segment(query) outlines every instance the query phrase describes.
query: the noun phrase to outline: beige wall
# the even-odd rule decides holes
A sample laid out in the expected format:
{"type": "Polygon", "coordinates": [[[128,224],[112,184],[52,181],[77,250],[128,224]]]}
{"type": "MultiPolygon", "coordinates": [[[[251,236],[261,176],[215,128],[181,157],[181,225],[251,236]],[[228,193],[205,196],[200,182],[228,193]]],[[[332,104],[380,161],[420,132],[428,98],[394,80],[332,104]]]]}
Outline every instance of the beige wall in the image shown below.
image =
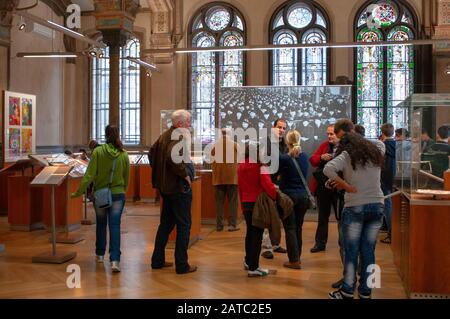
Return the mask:
{"type": "MultiPolygon", "coordinates": [[[[55,33],[55,38],[52,40],[44,37],[33,32],[28,33],[19,30],[14,26],[11,30],[10,86],[10,90],[18,92],[36,95],[37,98],[36,125],[36,146],[51,146],[63,144],[63,133],[64,113],[63,109],[64,101],[64,59],[38,59],[16,58],[17,52],[36,52],[63,51],[62,37],[60,33],[55,33]]],[[[42,18],[51,19],[57,23],[62,23],[62,19],[56,17],[52,10],[40,1],[38,6],[30,10],[29,12],[42,18]]]]}

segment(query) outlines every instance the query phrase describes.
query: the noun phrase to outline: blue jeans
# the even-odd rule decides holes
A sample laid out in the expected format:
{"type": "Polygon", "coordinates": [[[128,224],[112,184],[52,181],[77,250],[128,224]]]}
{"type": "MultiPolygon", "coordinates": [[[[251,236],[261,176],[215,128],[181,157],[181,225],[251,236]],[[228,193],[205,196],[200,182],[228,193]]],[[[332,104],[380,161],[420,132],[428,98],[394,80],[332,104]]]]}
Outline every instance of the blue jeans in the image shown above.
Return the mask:
{"type": "MultiPolygon", "coordinates": [[[[387,236],[391,239],[392,221],[392,199],[391,197],[387,199],[385,199],[384,204],[385,202],[384,214],[388,230],[387,236]]],[[[390,194],[391,194],[391,190],[382,184],[381,187],[382,190],[384,195],[386,196],[390,194]]]]}
{"type": "Polygon", "coordinates": [[[102,209],[95,208],[96,214],[96,255],[101,256],[105,255],[106,247],[107,225],[109,223],[110,240],[109,249],[110,261],[120,261],[121,252],[120,249],[121,230],[120,232],[121,217],[125,203],[125,194],[112,195],[112,206],[108,208],[102,209]]]}
{"type": "Polygon", "coordinates": [[[188,271],[190,267],[188,263],[188,256],[187,252],[189,245],[190,238],[192,191],[190,190],[184,193],[168,194],[161,194],[163,202],[162,212],[160,218],[160,224],[156,235],[154,251],[153,252],[151,263],[153,268],[159,268],[163,266],[165,262],[165,248],[167,244],[169,236],[175,226],[177,230],[175,252],[175,264],[177,273],[184,273],[188,271]]]}
{"type": "Polygon", "coordinates": [[[375,264],[375,248],[379,229],[381,228],[384,211],[384,205],[375,203],[360,206],[348,207],[344,208],[342,219],[342,229],[344,249],[344,282],[341,289],[348,294],[353,294],[355,289],[356,275],[358,260],[359,255],[361,259],[361,274],[358,292],[363,295],[371,295],[371,288],[368,287],[367,280],[370,274],[367,270],[369,266],[375,264]]]}

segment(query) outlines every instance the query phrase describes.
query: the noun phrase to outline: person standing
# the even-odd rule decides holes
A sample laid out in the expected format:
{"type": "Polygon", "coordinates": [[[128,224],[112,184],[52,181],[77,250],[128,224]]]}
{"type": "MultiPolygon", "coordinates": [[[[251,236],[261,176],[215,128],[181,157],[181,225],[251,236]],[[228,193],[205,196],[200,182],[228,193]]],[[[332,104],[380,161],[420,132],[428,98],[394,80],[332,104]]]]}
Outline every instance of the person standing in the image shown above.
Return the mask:
{"type": "Polygon", "coordinates": [[[108,125],[105,130],[106,144],[96,147],[93,152],[87,169],[80,186],[76,192],[71,195],[72,198],[81,196],[92,182],[94,183],[94,191],[107,187],[110,188],[112,195],[112,205],[107,208],[99,208],[94,205],[96,214],[96,256],[97,262],[104,262],[104,257],[106,249],[107,225],[109,224],[110,241],[109,246],[109,250],[112,272],[120,272],[120,258],[121,254],[120,247],[121,240],[120,236],[121,218],[125,202],[125,195],[128,188],[130,167],[128,154],[124,149],[121,141],[119,131],[117,127],[112,125],[108,125]]]}
{"type": "Polygon", "coordinates": [[[152,181],[153,187],[159,190],[162,198],[162,210],[160,218],[160,224],[157,231],[154,249],[151,260],[151,265],[152,269],[160,269],[164,267],[171,267],[174,263],[166,262],[165,257],[165,248],[167,244],[169,236],[175,226],[177,230],[175,250],[175,266],[177,274],[181,274],[190,273],[196,271],[197,267],[189,264],[187,252],[190,238],[192,193],[191,185],[193,181],[194,175],[193,166],[190,160],[188,151],[190,143],[189,129],[191,126],[191,116],[189,112],[185,110],[178,110],[172,113],[172,127],[162,134],[156,142],[152,145],[149,156],[152,169],[152,181]],[[181,142],[184,147],[178,152],[173,150],[181,142]],[[183,160],[178,160],[173,157],[180,156],[183,160]],[[173,140],[173,136],[178,137],[173,140]]]}
{"type": "Polygon", "coordinates": [[[334,132],[334,124],[328,126],[327,131],[328,140],[321,144],[319,147],[310,158],[309,160],[312,166],[317,168],[313,174],[312,187],[312,192],[317,196],[318,212],[318,223],[315,238],[315,244],[313,248],[310,249],[311,253],[316,253],[325,250],[328,238],[328,229],[329,219],[332,207],[336,210],[337,208],[337,196],[335,191],[326,187],[325,184],[328,178],[323,173],[323,169],[328,162],[333,159],[339,141],[334,132]]]}
{"type": "Polygon", "coordinates": [[[300,141],[301,136],[299,132],[295,130],[289,132],[286,137],[286,142],[289,150],[288,154],[284,154],[280,155],[279,171],[280,179],[280,190],[291,198],[294,204],[294,211],[287,218],[283,220],[283,225],[285,230],[287,251],[289,261],[283,264],[284,267],[296,269],[301,269],[302,237],[302,228],[305,215],[307,211],[309,199],[307,190],[308,186],[304,184],[308,171],[308,156],[302,152],[300,141]]]}
{"type": "MultiPolygon", "coordinates": [[[[263,146],[265,149],[265,154],[269,157],[276,154],[271,152],[277,148],[278,148],[278,155],[285,154],[288,152],[288,148],[286,144],[285,137],[286,132],[287,128],[287,123],[285,119],[279,118],[274,121],[273,126],[271,130],[271,136],[266,139],[266,141],[263,141],[263,146]]],[[[288,251],[280,245],[281,241],[281,237],[275,235],[276,233],[281,234],[280,232],[273,232],[265,228],[263,235],[263,249],[262,256],[267,259],[273,259],[274,257],[273,252],[281,253],[285,253],[288,251]]],[[[271,174],[271,178],[273,183],[277,185],[279,184],[277,178],[278,174],[271,174]]]]}
{"type": "Polygon", "coordinates": [[[375,264],[375,249],[377,238],[382,222],[384,207],[384,197],[381,187],[381,169],[384,164],[384,149],[380,149],[378,145],[364,138],[360,135],[354,132],[345,134],[341,139],[336,157],[325,165],[324,174],[336,183],[337,187],[346,190],[345,201],[341,224],[343,236],[344,254],[344,281],[340,289],[329,293],[330,299],[346,299],[353,298],[355,287],[359,255],[361,255],[361,276],[358,291],[359,299],[371,299],[371,289],[368,285],[368,278],[371,273],[370,266],[375,264]],[[343,178],[339,177],[338,172],[343,172],[343,178]]]}
{"type": "Polygon", "coordinates": [[[225,197],[228,197],[229,209],[228,231],[236,231],[240,229],[237,226],[238,192],[237,178],[238,158],[239,151],[238,144],[230,138],[230,129],[221,129],[222,136],[214,145],[211,154],[214,158],[212,165],[212,183],[215,191],[216,207],[216,231],[222,231],[224,227],[223,223],[224,215],[224,209],[225,197]]]}
{"type": "Polygon", "coordinates": [[[244,160],[239,164],[238,171],[238,190],[242,208],[246,223],[247,230],[245,240],[245,249],[244,268],[248,270],[248,277],[267,276],[270,271],[259,267],[259,256],[261,252],[261,246],[264,229],[252,225],[253,214],[258,213],[254,211],[256,201],[261,193],[265,192],[272,200],[276,201],[276,188],[272,181],[267,168],[260,163],[258,158],[259,150],[258,146],[248,144],[245,148],[245,153],[244,160]]]}
{"type": "Polygon", "coordinates": [[[438,177],[443,178],[445,172],[449,167],[450,146],[448,142],[449,140],[450,131],[449,126],[444,125],[438,128],[437,135],[436,143],[431,146],[427,149],[427,154],[431,162],[432,174],[438,177]]]}
{"type": "MultiPolygon", "coordinates": [[[[394,178],[396,174],[396,142],[393,137],[394,133],[394,126],[389,123],[384,123],[381,128],[382,133],[381,140],[384,144],[386,149],[384,166],[381,173],[381,186],[384,196],[391,195],[394,182],[394,178]]],[[[387,231],[387,237],[381,240],[382,243],[391,244],[392,218],[392,198],[387,198],[384,202],[384,216],[386,221],[387,231]]]]}

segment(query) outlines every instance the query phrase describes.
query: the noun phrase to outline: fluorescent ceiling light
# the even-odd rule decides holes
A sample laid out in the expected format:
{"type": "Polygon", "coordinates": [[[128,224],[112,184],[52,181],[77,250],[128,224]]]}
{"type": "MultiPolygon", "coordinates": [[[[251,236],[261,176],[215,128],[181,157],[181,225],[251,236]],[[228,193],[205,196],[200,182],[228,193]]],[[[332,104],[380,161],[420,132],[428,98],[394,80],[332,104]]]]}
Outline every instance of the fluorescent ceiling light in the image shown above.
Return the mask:
{"type": "Polygon", "coordinates": [[[132,62],[140,65],[146,68],[153,70],[157,72],[160,72],[158,68],[154,65],[141,60],[139,58],[135,58],[131,57],[128,56],[128,57],[123,58],[132,62]]]}
{"type": "Polygon", "coordinates": [[[91,38],[87,37],[80,33],[74,31],[65,27],[48,20],[45,20],[41,18],[24,11],[16,11],[15,14],[39,24],[48,27],[52,29],[63,33],[69,36],[88,43],[94,46],[102,48],[106,48],[106,45],[100,42],[91,39],[91,38]]]}
{"type": "Polygon", "coordinates": [[[19,57],[30,58],[75,58],[79,55],[77,53],[69,52],[20,52],[15,56],[19,57]]]}
{"type": "Polygon", "coordinates": [[[236,47],[213,47],[191,48],[165,49],[157,50],[159,49],[151,49],[143,50],[144,53],[175,53],[179,54],[207,52],[222,52],[245,51],[270,51],[284,49],[299,49],[342,48],[386,47],[398,46],[399,45],[405,46],[423,45],[450,44],[450,39],[430,39],[428,40],[393,41],[375,42],[345,42],[302,44],[304,43],[288,45],[260,45],[236,47]]]}

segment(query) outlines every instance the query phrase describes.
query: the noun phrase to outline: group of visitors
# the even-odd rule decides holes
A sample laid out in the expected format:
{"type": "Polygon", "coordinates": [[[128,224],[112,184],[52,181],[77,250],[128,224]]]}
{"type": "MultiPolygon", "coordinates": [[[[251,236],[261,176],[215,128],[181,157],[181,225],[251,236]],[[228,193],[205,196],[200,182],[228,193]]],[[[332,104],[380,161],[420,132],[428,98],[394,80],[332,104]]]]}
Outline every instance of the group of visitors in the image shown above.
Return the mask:
{"type": "MultiPolygon", "coordinates": [[[[405,129],[395,130],[392,124],[387,123],[382,126],[380,140],[372,141],[364,137],[364,127],[354,125],[351,120],[343,119],[327,127],[327,138],[310,157],[302,151],[300,131],[292,130],[287,132],[287,122],[280,118],[273,123],[272,136],[265,141],[246,141],[244,150],[234,141],[228,129],[223,129],[211,152],[215,159],[223,159],[212,163],[212,181],[215,192],[217,221],[215,230],[224,231],[224,202],[227,197],[229,210],[228,231],[239,231],[238,210],[238,197],[246,224],[244,267],[250,277],[268,276],[271,270],[260,267],[259,257],[273,258],[273,252],[287,253],[288,260],[282,264],[287,268],[302,269],[302,228],[306,212],[314,204],[313,193],[317,201],[318,211],[318,224],[311,253],[325,251],[328,240],[328,224],[332,207],[338,224],[339,244],[344,271],[342,279],[332,285],[337,289],[328,295],[335,299],[353,298],[357,272],[361,278],[358,292],[359,298],[371,298],[371,289],[367,282],[370,266],[375,264],[375,248],[379,231],[385,218],[388,229],[387,237],[381,241],[390,243],[391,233],[392,205],[389,195],[392,191],[396,173],[396,158],[399,147],[395,144],[409,139],[405,129]],[[279,166],[276,173],[270,174],[266,164],[261,163],[260,154],[264,152],[269,155],[278,147],[279,166]],[[315,167],[310,190],[308,182],[309,165],[315,167]],[[281,226],[285,229],[286,249],[281,246],[281,226]]],[[[174,263],[166,261],[165,250],[169,235],[176,226],[175,269],[178,274],[195,272],[198,268],[187,261],[191,224],[192,183],[196,174],[186,147],[174,152],[182,158],[182,162],[173,160],[174,147],[179,143],[190,143],[189,138],[182,134],[179,139],[173,139],[174,130],[180,129],[188,135],[192,115],[186,110],[177,110],[172,115],[172,127],[161,135],[149,151],[149,160],[153,170],[152,183],[162,197],[162,211],[151,262],[152,269],[172,267],[174,263]]],[[[97,217],[96,260],[103,263],[106,250],[106,228],[109,223],[110,236],[109,255],[113,272],[120,272],[120,221],[125,202],[129,173],[128,155],[121,142],[117,126],[107,126],[105,131],[106,141],[104,145],[92,145],[93,150],[87,171],[79,188],[72,196],[81,196],[94,181],[94,205],[97,217]],[[96,202],[99,190],[110,189],[110,201],[107,207],[97,207],[96,202]]],[[[438,129],[438,141],[434,143],[424,135],[422,148],[428,152],[449,152],[448,137],[449,133],[448,126],[438,129]]]]}

